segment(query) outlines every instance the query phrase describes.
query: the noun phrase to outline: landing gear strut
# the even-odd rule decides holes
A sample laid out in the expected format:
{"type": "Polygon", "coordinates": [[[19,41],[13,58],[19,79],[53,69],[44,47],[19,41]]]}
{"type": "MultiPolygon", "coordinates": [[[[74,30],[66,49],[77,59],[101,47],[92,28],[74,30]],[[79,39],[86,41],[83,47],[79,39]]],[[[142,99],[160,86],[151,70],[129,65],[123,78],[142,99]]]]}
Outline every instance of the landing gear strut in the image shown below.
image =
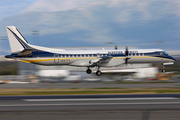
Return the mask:
{"type": "Polygon", "coordinates": [[[92,71],[89,67],[86,71],[87,74],[91,74],[92,72],[92,71]]]}
{"type": "Polygon", "coordinates": [[[162,62],[162,73],[165,73],[165,68],[162,62]]]}

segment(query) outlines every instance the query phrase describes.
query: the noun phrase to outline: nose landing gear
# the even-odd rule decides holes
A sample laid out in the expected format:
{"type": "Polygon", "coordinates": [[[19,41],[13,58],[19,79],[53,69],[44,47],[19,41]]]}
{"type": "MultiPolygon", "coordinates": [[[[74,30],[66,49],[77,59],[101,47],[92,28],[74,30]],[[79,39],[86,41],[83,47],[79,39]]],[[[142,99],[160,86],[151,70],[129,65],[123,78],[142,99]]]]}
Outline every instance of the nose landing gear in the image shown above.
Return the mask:
{"type": "Polygon", "coordinates": [[[165,73],[165,67],[162,62],[162,73],[165,73]]]}

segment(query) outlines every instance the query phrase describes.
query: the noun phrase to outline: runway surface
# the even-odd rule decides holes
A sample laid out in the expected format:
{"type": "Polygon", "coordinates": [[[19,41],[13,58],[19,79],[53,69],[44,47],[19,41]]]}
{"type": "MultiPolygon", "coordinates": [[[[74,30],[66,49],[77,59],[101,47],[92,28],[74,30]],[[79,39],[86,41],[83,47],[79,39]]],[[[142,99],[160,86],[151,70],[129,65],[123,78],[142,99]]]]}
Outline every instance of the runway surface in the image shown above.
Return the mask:
{"type": "Polygon", "coordinates": [[[53,96],[4,96],[0,97],[0,117],[4,119],[24,119],[28,120],[32,119],[32,115],[36,119],[73,119],[110,119],[108,120],[115,119],[120,119],[124,120],[125,119],[130,120],[141,119],[145,120],[152,119],[161,119],[166,120],[170,119],[179,120],[180,116],[180,94],[153,94],[149,95],[145,94],[143,95],[75,95],[53,96]]]}

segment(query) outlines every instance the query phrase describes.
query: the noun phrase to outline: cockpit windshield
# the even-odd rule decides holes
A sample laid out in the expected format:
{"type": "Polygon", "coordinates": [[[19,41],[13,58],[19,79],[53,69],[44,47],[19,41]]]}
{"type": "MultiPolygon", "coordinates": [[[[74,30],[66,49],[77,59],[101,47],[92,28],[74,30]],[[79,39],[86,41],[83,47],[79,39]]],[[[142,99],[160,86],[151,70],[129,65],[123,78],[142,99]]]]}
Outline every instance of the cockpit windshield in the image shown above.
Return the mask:
{"type": "Polygon", "coordinates": [[[169,56],[165,51],[163,51],[159,53],[161,54],[159,55],[164,55],[169,56]]]}

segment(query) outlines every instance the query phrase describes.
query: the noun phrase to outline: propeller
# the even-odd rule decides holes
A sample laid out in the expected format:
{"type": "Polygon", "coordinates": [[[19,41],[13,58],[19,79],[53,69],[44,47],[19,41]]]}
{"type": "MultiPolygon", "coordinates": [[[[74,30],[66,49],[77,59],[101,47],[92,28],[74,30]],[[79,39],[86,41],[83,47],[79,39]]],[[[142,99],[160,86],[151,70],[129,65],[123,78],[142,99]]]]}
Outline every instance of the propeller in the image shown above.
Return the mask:
{"type": "Polygon", "coordinates": [[[125,60],[125,64],[128,64],[128,60],[130,59],[128,48],[126,45],[125,52],[126,57],[125,60]]]}

